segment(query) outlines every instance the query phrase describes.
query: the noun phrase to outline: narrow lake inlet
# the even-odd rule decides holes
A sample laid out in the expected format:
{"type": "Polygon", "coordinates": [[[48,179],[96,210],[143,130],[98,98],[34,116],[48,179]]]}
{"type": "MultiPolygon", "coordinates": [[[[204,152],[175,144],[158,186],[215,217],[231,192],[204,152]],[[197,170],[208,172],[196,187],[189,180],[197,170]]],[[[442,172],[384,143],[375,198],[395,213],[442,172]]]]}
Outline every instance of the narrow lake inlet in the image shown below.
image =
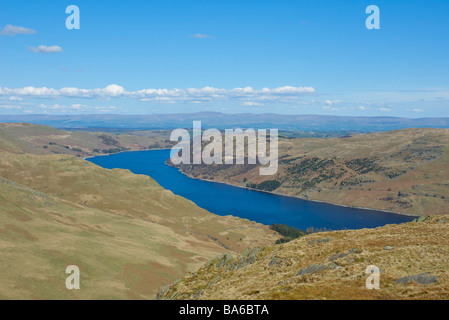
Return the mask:
{"type": "Polygon", "coordinates": [[[304,230],[310,227],[319,228],[325,228],[333,230],[350,229],[373,228],[389,224],[396,224],[411,221],[414,217],[380,211],[346,207],[324,203],[304,200],[297,198],[266,193],[214,182],[204,181],[190,178],[181,173],[177,168],[168,166],[165,162],[170,156],[170,150],[151,150],[145,151],[125,152],[111,155],[88,158],[87,160],[104,168],[111,169],[115,168],[128,169],[136,174],[142,174],[150,176],[157,181],[160,185],[176,194],[188,199],[205,209],[217,215],[231,215],[269,225],[274,224],[286,224],[304,230]]]}

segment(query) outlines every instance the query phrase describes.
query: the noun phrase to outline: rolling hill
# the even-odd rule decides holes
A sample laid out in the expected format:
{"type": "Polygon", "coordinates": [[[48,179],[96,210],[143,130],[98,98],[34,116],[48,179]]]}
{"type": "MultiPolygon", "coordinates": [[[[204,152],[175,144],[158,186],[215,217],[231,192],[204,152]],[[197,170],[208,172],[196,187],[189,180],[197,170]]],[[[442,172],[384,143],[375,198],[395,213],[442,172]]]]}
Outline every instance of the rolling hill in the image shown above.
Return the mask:
{"type": "MultiPolygon", "coordinates": [[[[109,145],[99,134],[65,132],[46,127],[23,124],[0,124],[0,299],[152,299],[160,287],[197,268],[212,257],[223,252],[235,253],[242,252],[249,246],[269,244],[279,238],[278,234],[259,224],[234,217],[219,217],[199,208],[193,203],[162,188],[150,177],[132,174],[129,170],[106,170],[71,154],[80,155],[73,147],[82,149],[82,156],[109,145]],[[71,264],[78,265],[81,273],[81,290],[70,291],[65,288],[65,268],[71,264]],[[45,148],[50,140],[56,144],[45,148]]],[[[147,138],[124,137],[105,134],[107,141],[120,141],[112,144],[132,149],[144,147],[148,143],[147,138]],[[138,141],[146,141],[139,146],[138,141]]]]}
{"type": "Polygon", "coordinates": [[[308,199],[355,207],[363,207],[413,215],[438,214],[448,214],[449,196],[449,129],[407,129],[350,136],[341,138],[321,139],[298,138],[292,139],[280,138],[279,143],[279,170],[274,176],[260,176],[258,165],[179,165],[180,170],[191,177],[228,183],[236,186],[245,187],[308,199]]]}
{"type": "Polygon", "coordinates": [[[151,131],[138,134],[140,135],[124,134],[116,134],[100,132],[90,132],[80,131],[72,132],[41,125],[35,125],[27,123],[2,123],[0,126],[0,146],[4,151],[17,152],[21,152],[40,155],[57,154],[62,154],[75,155],[81,157],[121,152],[121,151],[154,149],[171,147],[172,143],[167,138],[167,133],[159,131],[151,131]]]}

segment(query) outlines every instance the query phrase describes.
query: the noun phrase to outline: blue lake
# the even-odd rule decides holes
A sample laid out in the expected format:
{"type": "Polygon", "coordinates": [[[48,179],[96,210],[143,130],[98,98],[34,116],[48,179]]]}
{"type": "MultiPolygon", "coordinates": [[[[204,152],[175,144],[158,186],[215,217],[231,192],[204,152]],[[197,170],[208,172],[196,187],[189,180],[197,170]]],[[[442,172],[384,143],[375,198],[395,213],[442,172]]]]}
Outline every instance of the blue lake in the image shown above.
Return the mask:
{"type": "Polygon", "coordinates": [[[304,230],[309,227],[320,228],[324,227],[332,230],[370,228],[411,221],[413,217],[379,211],[351,208],[316,202],[303,200],[296,198],[255,191],[223,184],[193,179],[182,174],[178,169],[169,166],[164,163],[170,156],[170,150],[154,150],[150,151],[125,152],[113,155],[93,157],[86,160],[105,168],[111,169],[116,168],[128,169],[134,173],[147,175],[152,177],[163,187],[170,190],[174,193],[195,202],[199,206],[218,215],[232,215],[269,225],[273,223],[285,224],[304,230]]]}

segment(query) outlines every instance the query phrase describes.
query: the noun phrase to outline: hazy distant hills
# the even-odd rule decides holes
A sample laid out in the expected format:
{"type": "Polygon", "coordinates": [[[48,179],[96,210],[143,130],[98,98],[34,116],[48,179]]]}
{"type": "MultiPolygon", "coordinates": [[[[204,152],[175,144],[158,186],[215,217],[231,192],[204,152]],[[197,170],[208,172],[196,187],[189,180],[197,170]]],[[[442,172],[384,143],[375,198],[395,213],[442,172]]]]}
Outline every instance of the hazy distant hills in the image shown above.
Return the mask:
{"type": "Polygon", "coordinates": [[[408,128],[449,128],[449,118],[425,118],[415,119],[388,117],[357,117],[314,115],[290,115],[268,114],[228,114],[213,112],[199,112],[201,113],[179,114],[128,115],[115,115],[111,114],[105,115],[0,115],[0,122],[25,122],[46,125],[58,128],[110,128],[133,129],[159,129],[192,128],[192,121],[201,120],[204,129],[210,127],[221,129],[237,127],[250,128],[274,128],[282,130],[311,131],[331,131],[335,130],[354,131],[384,131],[408,128]]]}

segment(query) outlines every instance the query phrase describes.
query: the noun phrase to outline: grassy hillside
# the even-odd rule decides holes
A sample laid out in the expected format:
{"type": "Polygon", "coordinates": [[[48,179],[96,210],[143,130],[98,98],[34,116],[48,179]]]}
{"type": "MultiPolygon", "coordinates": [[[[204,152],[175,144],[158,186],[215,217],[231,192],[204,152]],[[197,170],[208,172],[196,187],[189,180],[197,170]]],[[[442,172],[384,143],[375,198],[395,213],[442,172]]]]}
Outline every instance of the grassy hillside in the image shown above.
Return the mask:
{"type": "MultiPolygon", "coordinates": [[[[268,227],[235,217],[219,217],[199,208],[193,203],[162,188],[150,177],[132,174],[129,170],[107,170],[72,155],[41,154],[48,153],[48,149],[42,150],[35,139],[43,137],[66,143],[72,134],[44,127],[25,125],[6,127],[2,125],[0,132],[0,299],[97,299],[101,298],[124,299],[132,298],[137,299],[153,298],[160,287],[197,268],[212,257],[223,252],[235,253],[244,251],[247,246],[271,244],[280,237],[268,227]],[[81,290],[70,291],[65,288],[65,268],[72,264],[79,266],[81,273],[81,290]]],[[[94,139],[83,144],[83,139],[74,134],[79,147],[87,150],[98,147],[94,139]]]]}
{"type": "Polygon", "coordinates": [[[140,150],[164,148],[169,148],[172,144],[167,138],[166,132],[158,131],[148,131],[143,133],[129,134],[115,134],[99,132],[91,132],[77,131],[75,132],[60,130],[46,126],[23,123],[0,123],[0,148],[3,150],[16,153],[20,152],[43,155],[48,154],[67,154],[85,157],[94,155],[115,153],[130,150],[140,150]]]}
{"type": "Polygon", "coordinates": [[[428,214],[448,214],[449,196],[449,129],[406,129],[396,131],[362,134],[350,137],[326,139],[279,139],[279,170],[275,176],[259,176],[259,166],[249,165],[208,166],[204,165],[180,165],[181,170],[191,177],[214,180],[244,187],[249,187],[312,200],[318,200],[336,204],[385,210],[394,212],[419,215],[428,214]]]}
{"type": "Polygon", "coordinates": [[[223,255],[212,260],[194,273],[190,273],[174,284],[163,288],[158,295],[158,299],[335,299],[449,299],[449,216],[420,218],[418,222],[413,222],[401,225],[390,225],[374,229],[331,232],[307,235],[286,244],[251,249],[239,256],[223,255]],[[380,282],[379,289],[367,290],[366,285],[366,267],[374,265],[380,269],[380,282]]]}

